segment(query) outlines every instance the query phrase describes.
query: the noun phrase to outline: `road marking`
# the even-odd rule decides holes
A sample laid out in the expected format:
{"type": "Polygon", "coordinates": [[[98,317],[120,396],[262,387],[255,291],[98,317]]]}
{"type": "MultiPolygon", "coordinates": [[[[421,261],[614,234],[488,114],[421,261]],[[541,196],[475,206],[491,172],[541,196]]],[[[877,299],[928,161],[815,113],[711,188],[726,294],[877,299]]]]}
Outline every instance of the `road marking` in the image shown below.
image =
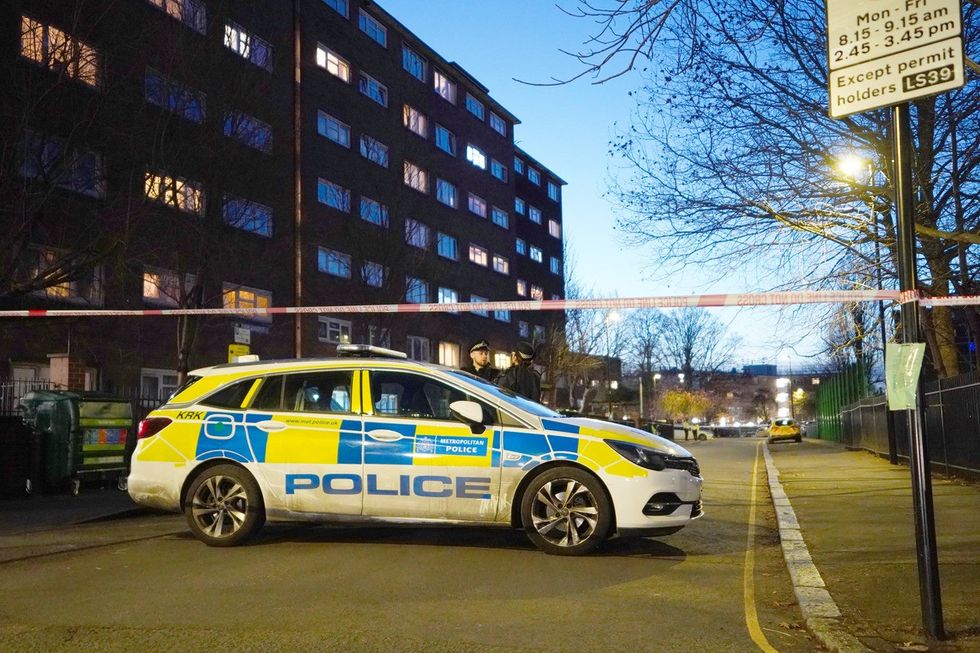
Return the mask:
{"type": "Polygon", "coordinates": [[[748,520],[748,530],[743,583],[743,589],[746,625],[752,639],[761,651],[768,653],[779,653],[776,649],[769,643],[759,624],[755,602],[754,579],[754,550],[758,471],[759,465],[759,453],[762,442],[757,443],[752,472],[750,503],[750,510],[748,520]]]}

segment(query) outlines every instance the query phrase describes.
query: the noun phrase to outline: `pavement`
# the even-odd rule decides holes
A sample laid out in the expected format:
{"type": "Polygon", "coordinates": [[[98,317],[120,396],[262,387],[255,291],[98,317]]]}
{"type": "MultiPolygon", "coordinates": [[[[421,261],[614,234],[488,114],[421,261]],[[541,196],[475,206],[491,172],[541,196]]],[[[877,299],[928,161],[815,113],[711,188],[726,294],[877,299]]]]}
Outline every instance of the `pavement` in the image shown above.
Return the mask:
{"type": "MultiPolygon", "coordinates": [[[[839,444],[807,438],[800,444],[790,442],[767,445],[766,462],[771,496],[786,564],[806,626],[827,650],[843,653],[910,651],[980,653],[980,486],[933,475],[933,491],[945,638],[931,641],[924,634],[919,588],[910,470],[863,451],[849,451],[839,444]]],[[[112,489],[82,489],[79,495],[36,496],[23,499],[0,500],[0,541],[20,535],[147,513],[132,502],[127,493],[112,489]]]]}

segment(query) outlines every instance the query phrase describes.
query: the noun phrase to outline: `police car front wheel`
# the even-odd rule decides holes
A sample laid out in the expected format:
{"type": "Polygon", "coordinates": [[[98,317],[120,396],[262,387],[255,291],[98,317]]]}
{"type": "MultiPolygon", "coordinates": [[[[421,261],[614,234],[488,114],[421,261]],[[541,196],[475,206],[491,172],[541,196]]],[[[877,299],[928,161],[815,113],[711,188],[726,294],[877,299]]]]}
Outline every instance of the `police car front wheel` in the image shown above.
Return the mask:
{"type": "Polygon", "coordinates": [[[556,555],[581,555],[592,551],[606,539],[612,525],[612,510],[609,496],[597,478],[585,471],[574,467],[556,467],[543,473],[530,482],[522,501],[522,521],[529,538],[544,552],[556,555]]]}
{"type": "Polygon", "coordinates": [[[185,504],[185,512],[189,526],[195,536],[209,546],[233,546],[242,542],[256,532],[264,523],[264,509],[258,485],[247,471],[234,465],[220,465],[207,469],[197,477],[189,487],[185,504]]]}

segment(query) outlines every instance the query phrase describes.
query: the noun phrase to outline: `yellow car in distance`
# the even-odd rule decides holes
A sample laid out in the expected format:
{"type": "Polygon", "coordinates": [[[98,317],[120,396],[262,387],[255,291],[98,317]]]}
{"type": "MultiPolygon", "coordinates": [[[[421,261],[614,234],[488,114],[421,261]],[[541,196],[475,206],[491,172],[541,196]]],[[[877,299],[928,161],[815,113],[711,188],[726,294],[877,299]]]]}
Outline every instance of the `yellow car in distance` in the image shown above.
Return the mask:
{"type": "Polygon", "coordinates": [[[768,430],[768,443],[790,440],[800,443],[802,440],[802,435],[800,426],[795,419],[789,418],[778,418],[773,421],[768,430]]]}

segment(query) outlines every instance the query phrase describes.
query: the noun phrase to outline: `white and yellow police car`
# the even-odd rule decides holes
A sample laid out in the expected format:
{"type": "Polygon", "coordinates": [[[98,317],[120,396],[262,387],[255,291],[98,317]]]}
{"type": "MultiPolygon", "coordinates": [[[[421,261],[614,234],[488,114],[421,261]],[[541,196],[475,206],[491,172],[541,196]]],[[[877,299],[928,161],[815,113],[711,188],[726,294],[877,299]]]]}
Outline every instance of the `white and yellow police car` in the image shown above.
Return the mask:
{"type": "Polygon", "coordinates": [[[359,345],[339,346],[340,358],[236,363],[196,370],[163,406],[151,412],[140,424],[128,482],[129,493],[138,504],[186,514],[191,531],[208,546],[236,546],[257,531],[265,521],[378,521],[500,525],[525,529],[531,540],[544,552],[568,556],[590,552],[610,536],[659,536],[671,534],[701,516],[701,476],[697,460],[680,446],[640,430],[598,420],[567,417],[464,372],[408,360],[403,353],[359,345]]]}

